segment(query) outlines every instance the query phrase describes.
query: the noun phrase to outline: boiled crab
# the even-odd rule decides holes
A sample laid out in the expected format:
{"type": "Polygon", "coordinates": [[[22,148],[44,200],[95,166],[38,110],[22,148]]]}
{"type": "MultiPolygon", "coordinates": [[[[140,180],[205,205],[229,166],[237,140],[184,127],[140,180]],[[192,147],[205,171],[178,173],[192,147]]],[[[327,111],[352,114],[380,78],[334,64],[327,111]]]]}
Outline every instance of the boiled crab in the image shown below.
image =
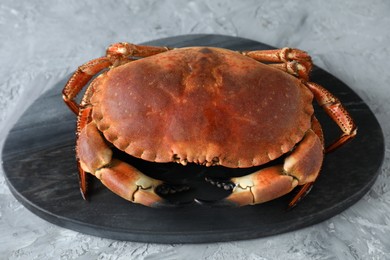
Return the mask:
{"type": "Polygon", "coordinates": [[[241,206],[265,202],[280,197],[299,185],[303,186],[289,205],[294,206],[300,198],[306,194],[319,174],[325,152],[333,150],[355,136],[357,129],[351,117],[337,98],[320,85],[309,81],[309,75],[312,65],[311,58],[304,52],[297,49],[286,48],[273,50],[235,51],[212,47],[173,48],[136,45],[125,43],[115,43],[108,48],[105,56],[85,63],[72,75],[63,90],[63,100],[78,117],[76,154],[79,167],[80,187],[84,198],[87,190],[86,173],[91,173],[113,192],[130,201],[148,206],[158,205],[163,199],[154,190],[164,182],[147,176],[131,165],[114,157],[112,151],[114,147],[132,156],[153,162],[177,162],[182,164],[193,163],[208,166],[219,165],[234,168],[239,168],[263,165],[278,158],[284,157],[282,164],[267,166],[247,176],[232,178],[233,191],[225,200],[241,206]],[[343,134],[325,150],[321,126],[314,115],[313,97],[340,128],[343,134]],[[99,72],[103,72],[90,83],[79,105],[74,98],[90,80],[99,72]]]}

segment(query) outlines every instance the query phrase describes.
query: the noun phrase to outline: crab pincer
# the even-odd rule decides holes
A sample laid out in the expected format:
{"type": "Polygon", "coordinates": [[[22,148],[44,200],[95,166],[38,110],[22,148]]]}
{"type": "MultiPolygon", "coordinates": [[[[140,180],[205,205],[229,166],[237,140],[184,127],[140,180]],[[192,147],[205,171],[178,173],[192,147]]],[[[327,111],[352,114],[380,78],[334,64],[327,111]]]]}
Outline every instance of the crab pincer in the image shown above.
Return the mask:
{"type": "MultiPolygon", "coordinates": [[[[231,195],[225,199],[234,203],[239,206],[250,205],[262,203],[278,198],[292,191],[296,186],[301,185],[306,189],[309,187],[304,184],[312,184],[316,179],[320,171],[322,164],[322,159],[324,152],[323,145],[321,141],[322,137],[313,132],[315,131],[309,130],[301,142],[285,159],[283,165],[278,165],[264,168],[246,176],[230,179],[235,185],[231,195]]],[[[294,203],[290,204],[289,207],[294,207],[296,203],[300,198],[293,198],[294,203]]],[[[314,121],[316,125],[318,121],[314,121]]]]}
{"type": "MultiPolygon", "coordinates": [[[[112,191],[123,198],[132,202],[141,204],[147,206],[160,205],[164,200],[154,191],[158,186],[163,184],[163,182],[149,177],[144,174],[132,166],[120,160],[112,158],[112,150],[106,143],[93,123],[89,123],[80,131],[77,142],[77,158],[82,158],[82,160],[79,159],[81,169],[95,176],[107,187],[112,191]]],[[[81,190],[86,191],[86,187],[82,187],[81,190]]]]}

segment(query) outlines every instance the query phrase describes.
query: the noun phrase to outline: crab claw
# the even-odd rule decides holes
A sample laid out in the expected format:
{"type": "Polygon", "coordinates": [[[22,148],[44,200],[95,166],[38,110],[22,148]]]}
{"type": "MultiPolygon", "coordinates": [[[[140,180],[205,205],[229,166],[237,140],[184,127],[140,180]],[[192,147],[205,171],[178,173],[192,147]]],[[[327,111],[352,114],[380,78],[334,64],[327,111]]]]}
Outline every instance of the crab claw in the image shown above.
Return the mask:
{"type": "Polygon", "coordinates": [[[251,205],[266,202],[284,195],[290,192],[298,185],[298,181],[291,176],[287,175],[283,175],[283,166],[274,166],[263,169],[242,177],[234,178],[231,180],[235,185],[235,186],[231,194],[225,200],[235,203],[238,206],[251,205]]]}
{"type": "Polygon", "coordinates": [[[307,194],[317,177],[321,168],[323,157],[323,145],[321,139],[322,134],[309,129],[299,144],[285,160],[284,164],[270,167],[264,168],[246,176],[234,178],[230,179],[235,185],[232,194],[225,199],[232,202],[239,206],[257,204],[272,200],[282,196],[290,192],[298,185],[302,185],[301,190],[289,205],[290,208],[295,206],[300,199],[307,194]]]}
{"type": "Polygon", "coordinates": [[[151,178],[145,175],[130,165],[119,160],[114,159],[111,162],[109,167],[102,168],[96,171],[94,174],[105,186],[118,195],[127,200],[147,206],[156,206],[164,200],[155,193],[155,188],[163,183],[162,181],[151,178]]]}
{"type": "Polygon", "coordinates": [[[163,199],[160,195],[172,194],[188,190],[189,186],[169,185],[160,180],[157,180],[147,176],[132,166],[122,161],[113,158],[113,153],[99,132],[95,124],[92,122],[85,125],[79,133],[78,137],[76,150],[78,159],[79,170],[80,188],[84,199],[87,194],[87,172],[95,176],[110,190],[123,198],[132,202],[152,207],[168,207],[179,206],[184,203],[176,203],[163,199]]]}

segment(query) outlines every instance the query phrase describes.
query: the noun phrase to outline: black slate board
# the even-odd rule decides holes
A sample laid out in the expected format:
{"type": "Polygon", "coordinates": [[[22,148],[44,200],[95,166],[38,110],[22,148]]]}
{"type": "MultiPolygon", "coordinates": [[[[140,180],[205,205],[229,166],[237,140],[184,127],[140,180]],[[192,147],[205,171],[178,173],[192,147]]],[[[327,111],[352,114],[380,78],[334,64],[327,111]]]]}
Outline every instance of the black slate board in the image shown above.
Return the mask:
{"type": "MultiPolygon", "coordinates": [[[[290,211],[285,211],[292,194],[264,204],[239,208],[203,206],[195,204],[185,205],[180,207],[155,209],[129,203],[113,194],[97,181],[93,183],[89,202],[82,200],[79,191],[74,155],[74,145],[75,117],[61,101],[61,90],[67,79],[59,79],[60,82],[34,102],[8,134],[3,150],[3,164],[6,180],[12,192],[21,203],[34,213],[50,222],[66,228],[93,235],[121,240],[164,243],[200,243],[249,239],[267,236],[295,230],[323,221],[341,212],[359,200],[372,186],[380,170],[384,155],[384,143],[382,131],[375,117],[366,104],[345,84],[327,72],[315,67],[312,73],[312,80],[324,86],[339,97],[355,119],[359,129],[357,138],[325,158],[322,172],[312,191],[297,207],[290,211]]],[[[222,47],[236,50],[267,49],[272,47],[255,41],[234,37],[214,35],[187,35],[162,39],[147,43],[153,45],[163,45],[176,47],[202,45],[222,47]]],[[[326,138],[330,141],[340,133],[337,127],[321,110],[317,110],[317,116],[323,126],[326,138]]],[[[199,181],[198,175],[192,173],[191,177],[205,188],[186,195],[206,199],[209,194],[213,198],[224,195],[215,191],[213,187],[199,181]]],[[[140,166],[148,168],[159,167],[154,165],[140,166]]],[[[165,164],[163,172],[171,166],[165,164]]],[[[191,171],[199,170],[195,167],[191,171]]]]}

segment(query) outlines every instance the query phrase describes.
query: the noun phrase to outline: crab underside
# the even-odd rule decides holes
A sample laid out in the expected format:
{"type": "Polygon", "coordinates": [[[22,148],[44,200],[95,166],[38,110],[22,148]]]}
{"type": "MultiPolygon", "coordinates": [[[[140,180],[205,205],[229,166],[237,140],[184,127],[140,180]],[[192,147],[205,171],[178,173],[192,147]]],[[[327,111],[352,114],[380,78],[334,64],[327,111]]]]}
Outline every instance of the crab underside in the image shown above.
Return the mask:
{"type": "Polygon", "coordinates": [[[293,207],[309,191],[320,172],[324,153],[332,151],[355,136],[357,129],[351,117],[337,98],[320,85],[309,81],[309,73],[312,66],[310,57],[303,51],[287,48],[272,50],[235,52],[219,48],[205,47],[195,47],[172,49],[165,47],[142,46],[125,43],[117,43],[108,47],[106,56],[85,63],[70,78],[63,91],[63,97],[67,105],[78,117],[76,154],[79,167],[80,187],[84,198],[87,190],[87,173],[94,175],[113,192],[130,201],[148,206],[168,204],[163,197],[189,190],[192,186],[187,175],[174,183],[164,183],[164,173],[146,175],[132,165],[133,160],[155,162],[163,168],[173,162],[182,164],[182,176],[192,169],[200,170],[195,179],[200,177],[228,192],[222,201],[241,206],[262,203],[287,194],[297,186],[302,186],[289,205],[293,207]],[[342,135],[325,149],[321,126],[314,114],[312,103],[313,97],[342,130],[342,135]],[[99,72],[103,72],[90,83],[80,104],[76,103],[75,97],[92,78],[99,72]],[[206,176],[202,167],[215,168],[206,176]],[[232,172],[233,177],[226,172],[232,172]]]}

